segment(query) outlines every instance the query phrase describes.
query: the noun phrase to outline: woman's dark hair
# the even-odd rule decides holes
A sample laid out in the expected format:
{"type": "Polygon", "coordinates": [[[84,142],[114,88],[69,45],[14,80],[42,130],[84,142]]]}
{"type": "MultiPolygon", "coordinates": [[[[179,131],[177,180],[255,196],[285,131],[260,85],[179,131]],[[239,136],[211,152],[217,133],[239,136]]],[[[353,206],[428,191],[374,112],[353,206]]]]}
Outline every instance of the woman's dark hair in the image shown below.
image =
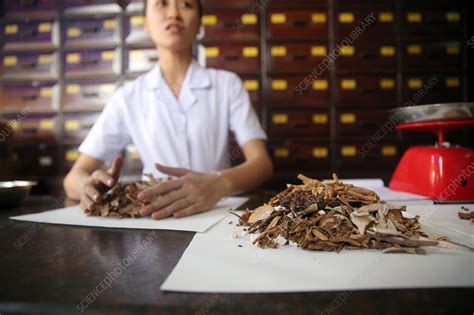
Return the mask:
{"type": "MultiPolygon", "coordinates": [[[[202,17],[203,14],[203,10],[201,0],[196,0],[198,9],[198,13],[199,17],[202,17]]],[[[144,0],[144,8],[143,15],[146,16],[147,4],[148,0],[144,0]]]]}

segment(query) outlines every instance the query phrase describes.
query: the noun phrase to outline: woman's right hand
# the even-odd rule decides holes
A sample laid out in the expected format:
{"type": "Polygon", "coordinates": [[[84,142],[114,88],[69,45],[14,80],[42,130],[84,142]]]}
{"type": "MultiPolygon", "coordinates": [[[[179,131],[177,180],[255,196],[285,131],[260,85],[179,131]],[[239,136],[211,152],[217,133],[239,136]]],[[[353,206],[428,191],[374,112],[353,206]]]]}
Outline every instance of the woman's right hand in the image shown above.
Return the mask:
{"type": "Polygon", "coordinates": [[[117,156],[113,161],[109,169],[105,170],[98,170],[94,171],[84,185],[82,191],[80,201],[80,207],[85,211],[91,211],[95,209],[96,204],[102,200],[102,195],[116,185],[118,181],[123,163],[123,156],[117,156]]]}

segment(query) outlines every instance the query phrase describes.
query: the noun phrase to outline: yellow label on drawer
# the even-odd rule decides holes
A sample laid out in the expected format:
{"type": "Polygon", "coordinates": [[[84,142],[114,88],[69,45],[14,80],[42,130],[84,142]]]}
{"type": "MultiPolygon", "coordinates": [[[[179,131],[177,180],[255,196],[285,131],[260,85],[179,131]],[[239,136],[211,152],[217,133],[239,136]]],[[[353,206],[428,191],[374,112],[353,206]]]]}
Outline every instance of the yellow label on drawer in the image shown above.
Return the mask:
{"type": "Polygon", "coordinates": [[[258,57],[259,53],[259,51],[258,47],[244,47],[242,52],[243,56],[249,58],[253,58],[258,57]]]}
{"type": "Polygon", "coordinates": [[[216,15],[204,15],[201,20],[203,25],[207,26],[216,25],[218,23],[218,19],[216,15]]]}
{"type": "Polygon", "coordinates": [[[327,19],[325,13],[313,13],[311,17],[312,21],[312,23],[318,24],[321,23],[325,23],[327,19]]]}
{"type": "Polygon", "coordinates": [[[355,89],[357,87],[357,83],[356,80],[352,79],[343,79],[340,84],[341,88],[346,90],[355,89]]]}
{"type": "Polygon", "coordinates": [[[380,49],[380,54],[383,56],[394,56],[395,54],[395,47],[393,46],[381,46],[380,49]]]}
{"type": "Polygon", "coordinates": [[[423,83],[424,82],[420,79],[413,78],[408,80],[408,87],[411,89],[418,89],[422,87],[423,83]]]}
{"type": "Polygon", "coordinates": [[[66,57],[66,62],[69,64],[76,64],[80,62],[81,61],[81,57],[79,53],[68,53],[66,57]]]}
{"type": "Polygon", "coordinates": [[[15,56],[5,56],[3,59],[3,65],[6,66],[16,66],[18,62],[18,58],[15,56]]]}
{"type": "Polygon", "coordinates": [[[39,127],[40,130],[52,130],[54,126],[54,124],[53,120],[47,119],[42,119],[44,120],[40,120],[39,127]]]}
{"type": "Polygon", "coordinates": [[[114,51],[103,51],[101,54],[101,59],[104,61],[112,61],[114,58],[114,51]]]}
{"type": "Polygon", "coordinates": [[[276,124],[284,124],[288,123],[288,115],[286,114],[273,114],[272,119],[273,123],[276,124]]]}
{"type": "Polygon", "coordinates": [[[383,89],[394,89],[395,87],[395,80],[393,79],[381,79],[379,83],[380,88],[383,89]]]}
{"type": "Polygon", "coordinates": [[[340,118],[340,122],[343,124],[354,124],[356,121],[356,115],[353,113],[343,113],[345,114],[341,114],[340,118]]]}
{"type": "Polygon", "coordinates": [[[397,150],[396,146],[388,145],[381,147],[381,152],[382,156],[390,156],[390,157],[398,155],[397,154],[397,150]]]}
{"type": "Polygon", "coordinates": [[[324,147],[315,147],[314,149],[313,147],[312,153],[314,158],[324,158],[328,157],[329,153],[329,152],[328,148],[324,147]]]}
{"type": "Polygon", "coordinates": [[[65,154],[65,159],[72,162],[77,160],[79,156],[79,152],[76,150],[67,150],[65,154]]]}
{"type": "Polygon", "coordinates": [[[286,56],[287,52],[287,50],[285,46],[273,46],[271,49],[271,55],[274,56],[286,56]]]}
{"type": "Polygon", "coordinates": [[[452,88],[456,88],[460,86],[460,79],[457,77],[449,77],[445,79],[445,83],[447,87],[452,88]]]}
{"type": "Polygon", "coordinates": [[[38,31],[41,33],[48,33],[52,31],[52,23],[48,23],[46,22],[44,23],[40,23],[38,26],[38,31]]]}
{"type": "Polygon", "coordinates": [[[379,21],[383,23],[388,23],[393,22],[394,18],[394,16],[392,12],[380,12],[378,18],[379,21]]]}
{"type": "Polygon", "coordinates": [[[455,11],[451,11],[446,13],[446,18],[448,22],[459,22],[460,20],[460,13],[455,11]]]}
{"type": "Polygon", "coordinates": [[[115,84],[104,84],[100,85],[99,89],[101,93],[112,93],[114,92],[116,88],[115,84]]]}
{"type": "Polygon", "coordinates": [[[18,120],[14,119],[8,121],[8,125],[12,130],[16,130],[20,128],[20,122],[18,120]]]}
{"type": "Polygon", "coordinates": [[[327,51],[325,46],[312,46],[311,49],[311,55],[314,56],[325,56],[327,51]]]}
{"type": "Polygon", "coordinates": [[[259,90],[259,81],[257,80],[245,80],[244,82],[244,86],[247,91],[255,91],[259,90]]]}
{"type": "Polygon", "coordinates": [[[460,47],[457,45],[450,45],[446,47],[446,53],[449,55],[459,55],[460,51],[460,47]]]}
{"type": "Polygon", "coordinates": [[[214,58],[219,56],[220,54],[219,48],[217,47],[206,47],[205,50],[205,54],[207,58],[214,58]]]}
{"type": "Polygon", "coordinates": [[[355,47],[353,46],[344,46],[340,48],[340,52],[342,56],[350,56],[354,55],[355,51],[355,47]]]}
{"type": "Polygon", "coordinates": [[[53,89],[50,87],[43,87],[45,88],[41,88],[40,92],[40,96],[44,98],[50,98],[52,97],[53,89]]]}
{"type": "Polygon", "coordinates": [[[51,55],[40,55],[38,58],[38,63],[41,64],[50,64],[52,61],[53,56],[51,55]]]}
{"type": "Polygon", "coordinates": [[[258,16],[255,14],[244,14],[243,16],[242,14],[241,20],[242,24],[247,25],[253,25],[257,24],[258,20],[258,16]]]}
{"type": "Polygon", "coordinates": [[[10,24],[5,26],[4,33],[8,35],[13,35],[18,33],[18,25],[16,24],[10,24]]]}
{"type": "Polygon", "coordinates": [[[69,131],[79,130],[81,126],[81,125],[80,121],[75,119],[70,119],[72,120],[66,120],[65,123],[65,129],[69,131]]]}
{"type": "Polygon", "coordinates": [[[411,23],[420,23],[422,20],[422,14],[419,12],[408,12],[407,15],[407,21],[411,23]]]}
{"type": "Polygon", "coordinates": [[[279,158],[288,158],[289,156],[289,152],[288,148],[285,148],[281,147],[283,148],[278,148],[274,149],[274,157],[279,158]]]}
{"type": "Polygon", "coordinates": [[[103,25],[104,29],[112,29],[116,28],[117,24],[117,21],[114,19],[106,19],[105,21],[104,19],[103,25]]]}
{"type": "Polygon", "coordinates": [[[271,16],[271,23],[274,24],[281,24],[286,23],[286,15],[281,13],[273,13],[271,16]]]}
{"type": "Polygon", "coordinates": [[[328,115],[326,114],[314,114],[313,117],[313,124],[327,124],[328,122],[328,115]]]}
{"type": "Polygon", "coordinates": [[[418,44],[411,44],[407,46],[407,50],[408,54],[413,55],[418,55],[422,53],[422,46],[418,44]]]}
{"type": "Polygon", "coordinates": [[[140,26],[144,25],[144,17],[142,16],[132,16],[130,20],[130,24],[133,26],[140,26]]]}
{"type": "Polygon", "coordinates": [[[340,13],[338,18],[340,23],[350,23],[354,22],[354,14],[349,12],[342,12],[344,13],[340,13]]]}
{"type": "Polygon", "coordinates": [[[66,87],[66,93],[70,95],[72,95],[79,94],[81,90],[81,86],[78,84],[68,84],[66,87]]]}
{"type": "Polygon", "coordinates": [[[327,90],[328,88],[328,81],[326,80],[315,80],[312,85],[313,89],[316,90],[327,90]]]}
{"type": "Polygon", "coordinates": [[[287,88],[287,81],[285,80],[272,80],[272,89],[275,90],[286,90],[287,88]]]}
{"type": "Polygon", "coordinates": [[[67,37],[72,38],[78,37],[80,36],[82,32],[80,31],[82,30],[76,27],[72,27],[74,28],[69,28],[67,31],[67,37]]]}
{"type": "Polygon", "coordinates": [[[352,157],[356,156],[357,152],[357,148],[354,146],[345,146],[341,147],[341,152],[342,156],[347,157],[352,157]]]}

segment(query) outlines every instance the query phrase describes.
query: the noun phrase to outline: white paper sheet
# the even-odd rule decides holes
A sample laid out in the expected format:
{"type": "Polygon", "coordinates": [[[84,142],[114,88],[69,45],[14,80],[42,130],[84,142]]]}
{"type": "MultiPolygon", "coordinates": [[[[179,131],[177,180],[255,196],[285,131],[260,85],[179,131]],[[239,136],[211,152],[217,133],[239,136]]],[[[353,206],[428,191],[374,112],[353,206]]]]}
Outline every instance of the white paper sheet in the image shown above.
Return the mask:
{"type": "Polygon", "coordinates": [[[374,190],[379,196],[383,200],[388,202],[399,201],[412,201],[425,200],[429,202],[427,203],[432,203],[428,197],[416,194],[398,191],[396,191],[384,186],[384,183],[382,179],[342,179],[342,182],[374,190]]]}
{"type": "Polygon", "coordinates": [[[458,204],[456,205],[431,205],[425,206],[415,205],[411,205],[406,209],[411,213],[420,216],[420,222],[422,223],[434,225],[442,229],[447,229],[474,239],[474,225],[467,220],[461,220],[458,216],[458,212],[467,212],[460,207],[464,207],[471,210],[468,211],[474,211],[474,204],[458,204]]]}
{"type": "Polygon", "coordinates": [[[243,235],[242,228],[228,224],[230,220],[236,222],[235,217],[228,216],[204,234],[196,234],[177,265],[160,288],[165,291],[196,292],[247,293],[347,290],[440,287],[474,287],[474,253],[433,248],[429,248],[426,256],[403,254],[383,254],[379,251],[371,250],[348,250],[337,253],[307,251],[287,245],[276,249],[261,249],[250,244],[249,235],[243,235]],[[242,237],[237,239],[232,237],[233,232],[242,237]]]}
{"type": "Polygon", "coordinates": [[[221,200],[212,210],[191,216],[178,219],[173,218],[169,218],[161,220],[154,220],[149,217],[134,219],[129,218],[119,219],[113,218],[88,216],[77,206],[44,212],[12,217],[10,219],[25,221],[58,224],[88,226],[118,228],[141,229],[174,230],[204,232],[227,215],[229,210],[234,210],[246,202],[249,198],[241,197],[229,197],[221,200]]]}

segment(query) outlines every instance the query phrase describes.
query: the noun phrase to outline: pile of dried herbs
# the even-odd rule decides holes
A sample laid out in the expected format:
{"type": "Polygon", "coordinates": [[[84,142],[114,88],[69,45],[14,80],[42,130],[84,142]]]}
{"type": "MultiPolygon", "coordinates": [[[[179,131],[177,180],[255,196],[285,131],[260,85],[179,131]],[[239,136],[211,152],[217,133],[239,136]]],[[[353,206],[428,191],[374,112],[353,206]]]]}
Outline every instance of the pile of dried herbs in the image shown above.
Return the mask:
{"type": "Polygon", "coordinates": [[[118,184],[103,196],[102,201],[91,211],[86,211],[86,214],[96,216],[122,218],[136,218],[141,217],[139,211],[148,203],[145,203],[138,201],[137,197],[140,192],[149,188],[157,184],[161,181],[167,180],[167,178],[161,180],[155,179],[153,175],[149,174],[143,174],[150,179],[147,181],[142,181],[129,184],[118,184]]]}
{"type": "Polygon", "coordinates": [[[263,248],[273,248],[284,245],[291,245],[308,250],[331,251],[339,252],[343,249],[378,249],[385,253],[401,252],[415,254],[425,254],[424,246],[436,246],[442,243],[442,247],[459,248],[459,244],[449,243],[454,246],[446,246],[448,240],[443,237],[439,237],[423,232],[420,227],[419,217],[407,218],[401,214],[406,210],[406,206],[395,206],[383,202],[375,192],[370,190],[343,183],[333,174],[334,181],[323,182],[300,175],[297,177],[304,183],[299,185],[288,185],[286,189],[275,196],[266,204],[259,207],[252,212],[247,209],[240,218],[240,224],[247,226],[253,244],[263,248]]]}

